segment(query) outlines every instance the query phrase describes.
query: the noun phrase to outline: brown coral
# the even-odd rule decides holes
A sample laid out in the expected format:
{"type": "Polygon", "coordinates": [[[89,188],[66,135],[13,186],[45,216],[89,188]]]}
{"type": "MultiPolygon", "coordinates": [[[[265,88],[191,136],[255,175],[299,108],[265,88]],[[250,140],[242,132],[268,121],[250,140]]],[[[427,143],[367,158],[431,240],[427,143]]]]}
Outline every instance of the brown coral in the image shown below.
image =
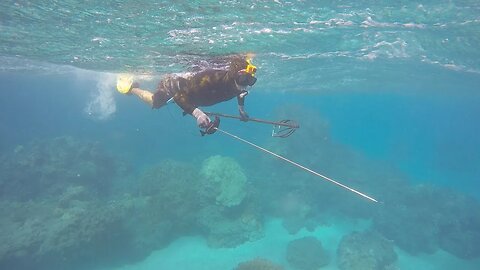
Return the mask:
{"type": "Polygon", "coordinates": [[[317,238],[309,236],[311,237],[305,237],[291,241],[287,247],[287,260],[295,269],[308,270],[315,270],[320,268],[329,264],[330,260],[328,255],[320,242],[317,238]]]}
{"type": "Polygon", "coordinates": [[[234,270],[281,270],[285,269],[283,267],[272,262],[266,259],[261,258],[258,258],[245,262],[240,263],[234,270]]]}
{"type": "Polygon", "coordinates": [[[394,263],[397,259],[397,256],[393,248],[393,243],[387,240],[378,233],[369,231],[370,232],[354,232],[343,237],[338,247],[337,254],[337,263],[340,270],[381,270],[394,269],[394,263]]]}

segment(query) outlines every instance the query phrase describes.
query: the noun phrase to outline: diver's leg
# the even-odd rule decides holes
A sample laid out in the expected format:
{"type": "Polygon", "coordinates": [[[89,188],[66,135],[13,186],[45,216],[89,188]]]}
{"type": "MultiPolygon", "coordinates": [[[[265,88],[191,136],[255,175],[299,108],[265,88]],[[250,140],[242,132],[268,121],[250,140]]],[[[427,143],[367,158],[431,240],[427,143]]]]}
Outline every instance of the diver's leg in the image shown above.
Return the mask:
{"type": "Polygon", "coordinates": [[[153,106],[153,93],[149,91],[140,89],[141,88],[132,88],[130,91],[131,94],[135,95],[151,107],[153,106]]]}

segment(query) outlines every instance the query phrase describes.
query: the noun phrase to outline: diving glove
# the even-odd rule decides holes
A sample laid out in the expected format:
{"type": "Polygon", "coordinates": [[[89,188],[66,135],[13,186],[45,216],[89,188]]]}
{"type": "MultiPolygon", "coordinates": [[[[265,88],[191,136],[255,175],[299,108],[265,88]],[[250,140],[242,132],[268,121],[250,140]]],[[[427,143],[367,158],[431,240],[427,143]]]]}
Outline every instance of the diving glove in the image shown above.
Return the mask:
{"type": "Polygon", "coordinates": [[[211,121],[209,117],[202,111],[199,109],[197,108],[193,110],[192,115],[193,116],[196,118],[198,127],[206,129],[207,128],[208,128],[211,121]]]}
{"type": "Polygon", "coordinates": [[[202,136],[206,135],[210,135],[215,133],[217,130],[219,126],[220,122],[220,118],[217,116],[215,116],[215,120],[210,122],[208,126],[208,127],[205,128],[205,130],[200,130],[200,132],[202,136]]]}

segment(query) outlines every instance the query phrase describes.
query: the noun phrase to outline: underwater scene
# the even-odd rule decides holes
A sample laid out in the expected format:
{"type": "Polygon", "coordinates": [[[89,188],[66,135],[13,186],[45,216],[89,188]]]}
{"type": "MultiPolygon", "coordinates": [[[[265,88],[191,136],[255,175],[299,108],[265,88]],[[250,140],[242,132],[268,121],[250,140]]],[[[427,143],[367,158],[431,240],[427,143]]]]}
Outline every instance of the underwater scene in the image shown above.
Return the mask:
{"type": "Polygon", "coordinates": [[[471,0],[381,1],[224,0],[184,1],[125,0],[87,1],[0,1],[0,269],[144,270],[424,270],[480,270],[480,1],[471,0]]]}

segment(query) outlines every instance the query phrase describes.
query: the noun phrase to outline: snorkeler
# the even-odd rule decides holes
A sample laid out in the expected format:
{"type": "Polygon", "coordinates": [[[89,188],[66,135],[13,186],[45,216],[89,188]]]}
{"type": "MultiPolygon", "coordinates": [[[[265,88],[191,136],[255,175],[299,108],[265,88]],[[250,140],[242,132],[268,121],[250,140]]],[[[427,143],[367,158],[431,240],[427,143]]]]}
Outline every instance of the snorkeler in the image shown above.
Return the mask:
{"type": "Polygon", "coordinates": [[[169,74],[159,82],[156,93],[153,93],[147,90],[140,89],[138,83],[133,82],[132,78],[122,80],[121,77],[117,83],[117,89],[120,93],[127,94],[134,94],[154,109],[158,109],[167,104],[172,98],[177,105],[183,109],[185,114],[189,114],[196,118],[197,124],[200,128],[205,129],[206,133],[210,134],[214,133],[220,121],[212,121],[198,106],[210,106],[237,97],[239,114],[242,121],[248,121],[249,117],[244,108],[244,101],[245,97],[248,93],[247,88],[253,86],[257,80],[255,76],[256,71],[256,67],[252,64],[250,59],[245,57],[235,56],[230,58],[229,65],[226,69],[208,69],[189,76],[181,76],[173,74],[169,74]]]}
{"type": "MultiPolygon", "coordinates": [[[[181,76],[173,74],[169,74],[160,81],[155,93],[140,89],[138,84],[133,82],[133,77],[129,76],[119,77],[117,84],[117,89],[121,94],[136,95],[154,109],[160,108],[168,103],[172,99],[183,109],[185,114],[189,114],[196,118],[198,126],[203,129],[201,135],[212,134],[217,131],[256,148],[275,157],[334,184],[374,202],[379,202],[372,197],[306,167],[287,158],[219,128],[219,120],[218,116],[230,118],[239,118],[243,121],[249,121],[249,117],[244,108],[244,99],[248,93],[247,89],[256,83],[255,73],[257,69],[251,62],[250,58],[235,56],[230,58],[228,68],[222,69],[207,69],[189,76],[181,76]],[[216,116],[215,121],[211,121],[207,114],[197,107],[202,106],[210,106],[221,102],[230,100],[237,96],[240,117],[215,113],[210,114],[216,116]]],[[[251,118],[252,121],[268,124],[273,124],[277,132],[272,132],[272,136],[283,138],[290,136],[299,126],[291,120],[283,120],[279,122],[274,122],[251,118]]]]}

